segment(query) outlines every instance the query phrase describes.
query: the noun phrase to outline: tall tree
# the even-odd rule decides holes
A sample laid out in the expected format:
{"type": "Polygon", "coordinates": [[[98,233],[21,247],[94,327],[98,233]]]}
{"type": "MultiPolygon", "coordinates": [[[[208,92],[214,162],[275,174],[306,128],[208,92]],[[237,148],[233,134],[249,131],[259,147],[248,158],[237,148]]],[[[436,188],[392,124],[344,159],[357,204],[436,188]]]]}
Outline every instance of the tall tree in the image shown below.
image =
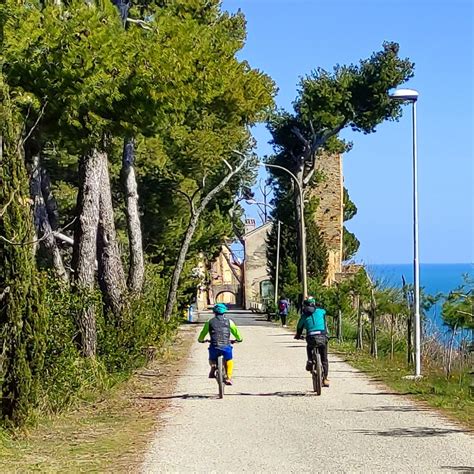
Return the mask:
{"type": "MultiPolygon", "coordinates": [[[[336,66],[332,72],[319,68],[301,79],[293,113],[282,111],[274,115],[268,124],[275,152],[271,161],[292,171],[303,189],[316,185],[315,178],[319,154],[324,150],[330,152],[342,152],[350,149],[350,145],[337,137],[345,127],[365,133],[373,133],[377,125],[385,120],[397,120],[401,114],[401,105],[389,98],[388,91],[405,82],[413,76],[413,64],[407,59],[398,58],[399,45],[392,42],[384,42],[382,50],[375,53],[369,58],[360,61],[358,65],[336,66]]],[[[295,197],[296,220],[300,219],[302,205],[296,192],[295,197]]]]}
{"type": "Polygon", "coordinates": [[[23,142],[25,138],[21,129],[20,114],[11,100],[9,88],[5,83],[3,73],[0,68],[0,263],[0,386],[1,390],[0,407],[0,416],[14,423],[20,423],[25,420],[31,408],[36,405],[40,378],[44,358],[46,321],[44,308],[42,302],[42,290],[36,270],[33,248],[35,237],[29,194],[29,188],[23,153],[23,142]]]}

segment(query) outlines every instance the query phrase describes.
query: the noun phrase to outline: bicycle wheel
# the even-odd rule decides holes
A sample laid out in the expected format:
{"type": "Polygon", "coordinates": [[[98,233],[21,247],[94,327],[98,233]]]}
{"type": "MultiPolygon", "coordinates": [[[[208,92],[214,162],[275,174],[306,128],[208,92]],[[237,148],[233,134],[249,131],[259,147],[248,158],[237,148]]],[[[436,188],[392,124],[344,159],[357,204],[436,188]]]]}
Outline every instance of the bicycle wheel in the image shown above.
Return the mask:
{"type": "Polygon", "coordinates": [[[217,362],[216,378],[217,380],[219,392],[219,398],[223,398],[224,394],[224,370],[225,372],[224,366],[223,357],[222,355],[218,357],[217,362]]]}
{"type": "Polygon", "coordinates": [[[313,353],[313,365],[312,372],[313,388],[317,395],[321,395],[322,385],[322,367],[321,358],[318,350],[314,348],[313,353]]]}

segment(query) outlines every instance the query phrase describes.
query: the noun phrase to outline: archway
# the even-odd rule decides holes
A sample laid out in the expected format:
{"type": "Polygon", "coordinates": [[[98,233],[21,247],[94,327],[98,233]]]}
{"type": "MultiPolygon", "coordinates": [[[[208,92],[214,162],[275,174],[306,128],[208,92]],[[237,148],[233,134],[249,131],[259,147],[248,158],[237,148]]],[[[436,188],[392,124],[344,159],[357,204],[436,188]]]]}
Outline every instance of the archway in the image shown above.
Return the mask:
{"type": "Polygon", "coordinates": [[[236,297],[235,293],[234,293],[230,291],[222,291],[216,295],[215,300],[216,303],[223,303],[231,305],[236,305],[237,301],[237,297],[236,297]]]}

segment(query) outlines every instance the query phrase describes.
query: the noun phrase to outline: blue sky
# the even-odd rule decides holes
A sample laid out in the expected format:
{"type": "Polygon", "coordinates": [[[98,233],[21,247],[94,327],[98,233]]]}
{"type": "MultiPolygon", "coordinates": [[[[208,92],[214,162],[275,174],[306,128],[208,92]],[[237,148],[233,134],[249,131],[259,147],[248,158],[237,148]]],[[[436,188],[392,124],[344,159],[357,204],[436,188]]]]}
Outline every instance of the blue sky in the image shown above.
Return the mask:
{"type": "MultiPolygon", "coordinates": [[[[317,67],[331,69],[336,64],[354,63],[380,49],[384,39],[400,43],[400,55],[415,61],[415,76],[406,86],[419,90],[418,120],[420,259],[422,263],[474,262],[474,247],[473,74],[473,1],[466,0],[225,0],[222,5],[230,11],[242,10],[247,19],[248,40],[240,57],[270,75],[278,85],[277,105],[290,110],[299,78],[317,67]]],[[[403,263],[412,261],[412,197],[411,112],[408,105],[401,121],[381,124],[375,134],[365,135],[348,131],[343,135],[354,142],[353,150],[344,156],[344,178],[351,197],[358,207],[358,215],[346,225],[362,242],[356,259],[368,263],[403,263]]],[[[254,129],[260,156],[271,153],[268,133],[263,125],[254,129]]]]}

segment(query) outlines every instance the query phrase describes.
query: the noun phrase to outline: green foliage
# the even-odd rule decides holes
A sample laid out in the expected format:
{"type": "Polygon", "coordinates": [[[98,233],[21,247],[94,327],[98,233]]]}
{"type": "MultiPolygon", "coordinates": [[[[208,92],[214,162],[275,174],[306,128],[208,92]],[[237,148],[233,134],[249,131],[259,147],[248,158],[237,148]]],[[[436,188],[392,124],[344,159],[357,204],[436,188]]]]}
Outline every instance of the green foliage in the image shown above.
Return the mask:
{"type": "Polygon", "coordinates": [[[444,324],[452,330],[461,330],[463,329],[474,330],[474,281],[466,275],[464,277],[464,283],[444,297],[441,314],[444,324]]]}
{"type": "Polygon", "coordinates": [[[10,93],[0,74],[0,206],[0,379],[1,394],[0,415],[7,423],[20,424],[27,418],[31,410],[38,402],[38,393],[44,359],[46,320],[42,295],[44,289],[38,278],[31,242],[34,238],[34,232],[29,198],[27,174],[21,153],[19,116],[14,105],[10,99],[10,93]]]}
{"type": "Polygon", "coordinates": [[[360,246],[360,242],[357,238],[354,233],[350,232],[344,225],[343,228],[343,255],[342,260],[347,261],[354,257],[358,250],[360,246]]]}

